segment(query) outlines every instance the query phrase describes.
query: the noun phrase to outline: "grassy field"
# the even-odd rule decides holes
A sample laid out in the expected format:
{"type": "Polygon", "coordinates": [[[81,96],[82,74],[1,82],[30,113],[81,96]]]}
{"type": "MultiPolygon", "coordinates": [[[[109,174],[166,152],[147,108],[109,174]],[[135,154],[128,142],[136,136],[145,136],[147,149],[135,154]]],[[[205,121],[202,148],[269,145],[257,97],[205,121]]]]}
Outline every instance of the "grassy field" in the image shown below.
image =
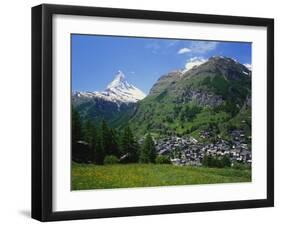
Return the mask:
{"type": "Polygon", "coordinates": [[[201,184],[223,183],[244,182],[251,182],[251,170],[242,170],[227,168],[221,169],[215,168],[193,167],[184,167],[169,165],[147,164],[125,164],[107,165],[99,166],[91,164],[80,164],[72,163],[72,190],[98,189],[115,188],[144,187],[157,186],[178,185],[201,184]]]}

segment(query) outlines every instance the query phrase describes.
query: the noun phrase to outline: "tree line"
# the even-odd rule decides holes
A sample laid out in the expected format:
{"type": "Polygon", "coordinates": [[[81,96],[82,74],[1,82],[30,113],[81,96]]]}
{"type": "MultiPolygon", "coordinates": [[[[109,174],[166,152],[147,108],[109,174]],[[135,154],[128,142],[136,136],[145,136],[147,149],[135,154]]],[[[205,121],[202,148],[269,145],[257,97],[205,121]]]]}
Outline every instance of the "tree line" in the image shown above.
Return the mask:
{"type": "Polygon", "coordinates": [[[90,163],[101,165],[107,162],[115,163],[119,162],[124,163],[134,163],[138,162],[143,163],[155,163],[156,155],[156,150],[153,139],[149,133],[148,133],[141,144],[138,143],[129,125],[125,125],[123,129],[117,130],[108,126],[104,119],[99,125],[95,123],[90,119],[82,120],[77,110],[72,106],[72,160],[77,162],[90,163]]]}
{"type": "Polygon", "coordinates": [[[230,156],[224,155],[223,157],[219,157],[213,156],[207,154],[207,155],[204,156],[202,163],[203,166],[208,167],[214,167],[218,168],[231,167],[231,161],[229,157],[230,156]]]}

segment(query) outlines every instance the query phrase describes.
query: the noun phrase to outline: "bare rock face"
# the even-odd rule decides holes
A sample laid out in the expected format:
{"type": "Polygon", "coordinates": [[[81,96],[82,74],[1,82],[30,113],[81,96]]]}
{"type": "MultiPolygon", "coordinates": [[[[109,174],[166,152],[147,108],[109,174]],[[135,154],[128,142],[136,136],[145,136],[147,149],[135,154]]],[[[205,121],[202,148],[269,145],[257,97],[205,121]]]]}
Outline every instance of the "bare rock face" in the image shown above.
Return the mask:
{"type": "Polygon", "coordinates": [[[211,92],[204,91],[198,90],[187,90],[182,93],[182,95],[177,99],[177,103],[187,103],[191,102],[197,105],[204,107],[216,107],[222,104],[223,104],[224,101],[222,97],[211,92]]]}
{"type": "Polygon", "coordinates": [[[205,92],[201,92],[191,91],[191,100],[198,104],[198,105],[202,106],[215,107],[220,105],[224,102],[223,101],[222,97],[214,94],[205,92]]]}

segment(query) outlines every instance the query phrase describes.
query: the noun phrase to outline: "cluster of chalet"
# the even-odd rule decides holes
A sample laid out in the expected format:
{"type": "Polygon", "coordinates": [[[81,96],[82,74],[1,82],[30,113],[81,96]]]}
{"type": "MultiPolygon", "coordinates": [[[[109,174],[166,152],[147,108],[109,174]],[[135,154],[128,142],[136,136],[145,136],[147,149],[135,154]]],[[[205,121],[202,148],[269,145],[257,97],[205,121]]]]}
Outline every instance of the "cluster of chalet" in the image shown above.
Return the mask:
{"type": "MultiPolygon", "coordinates": [[[[156,149],[159,155],[165,155],[170,156],[171,162],[176,165],[187,165],[198,166],[202,165],[202,160],[206,154],[211,156],[216,157],[227,155],[230,159],[232,163],[238,162],[243,163],[251,164],[252,159],[252,155],[251,150],[248,146],[247,139],[251,139],[251,137],[245,137],[243,131],[237,130],[233,130],[230,135],[232,138],[231,142],[219,138],[216,142],[209,144],[200,143],[199,141],[192,137],[182,137],[174,136],[161,139],[155,141],[156,149]]],[[[203,132],[200,136],[208,136],[207,132],[203,132]]]]}

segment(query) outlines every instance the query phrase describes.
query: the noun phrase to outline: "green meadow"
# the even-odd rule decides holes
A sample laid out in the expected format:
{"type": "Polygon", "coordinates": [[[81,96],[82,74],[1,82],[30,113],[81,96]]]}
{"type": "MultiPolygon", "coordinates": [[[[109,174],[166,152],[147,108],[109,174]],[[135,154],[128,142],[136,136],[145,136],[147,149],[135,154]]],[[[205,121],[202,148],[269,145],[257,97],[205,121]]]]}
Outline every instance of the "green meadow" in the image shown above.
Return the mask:
{"type": "Polygon", "coordinates": [[[224,183],[247,182],[251,182],[251,169],[217,168],[198,167],[184,166],[176,166],[169,164],[123,164],[105,165],[83,164],[72,163],[72,178],[71,176],[72,184],[72,190],[104,189],[119,188],[148,187],[158,186],[181,185],[204,184],[224,183]]]}

